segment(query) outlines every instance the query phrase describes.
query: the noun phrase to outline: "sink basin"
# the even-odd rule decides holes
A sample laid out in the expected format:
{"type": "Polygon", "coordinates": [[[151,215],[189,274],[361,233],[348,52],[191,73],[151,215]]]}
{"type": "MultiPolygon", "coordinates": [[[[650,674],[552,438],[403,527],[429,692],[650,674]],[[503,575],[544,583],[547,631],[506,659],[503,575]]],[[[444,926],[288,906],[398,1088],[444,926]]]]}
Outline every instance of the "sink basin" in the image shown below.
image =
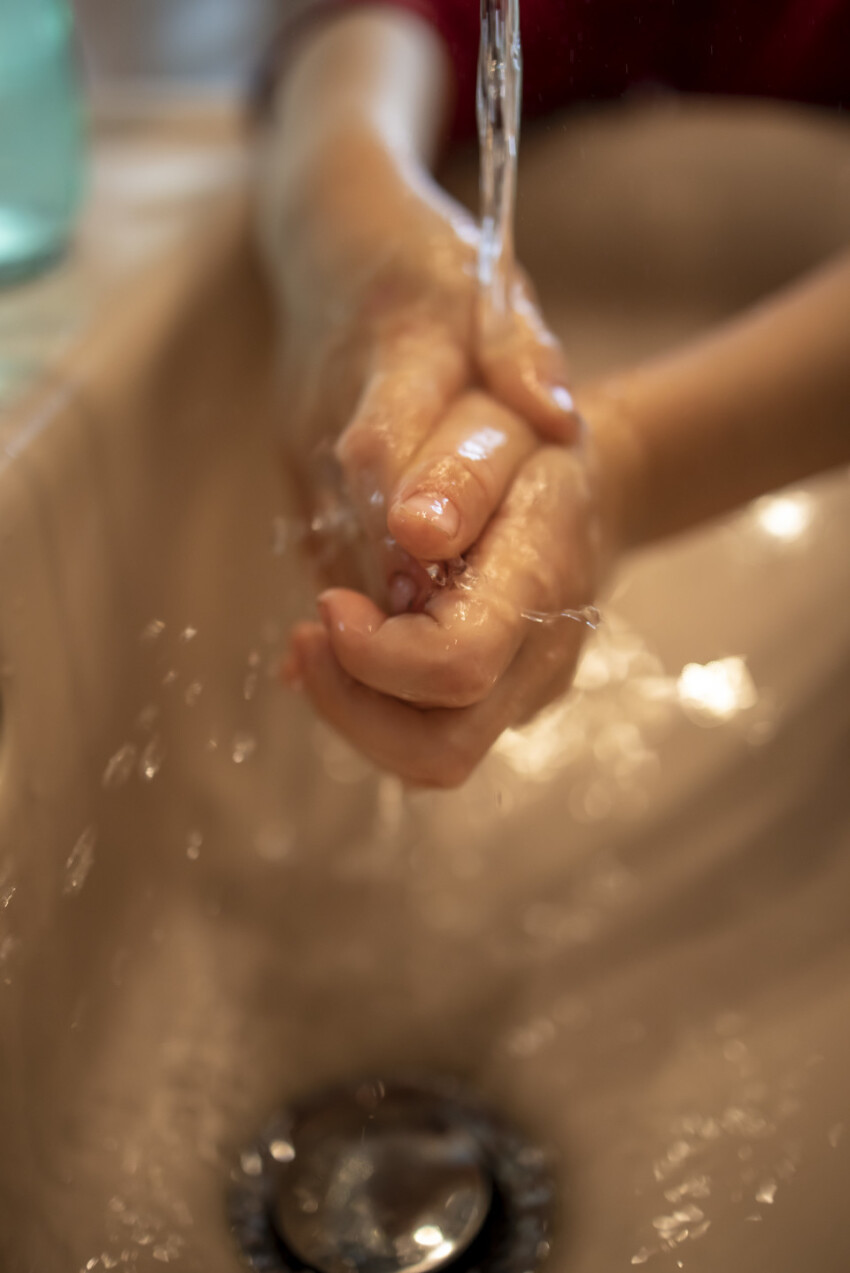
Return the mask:
{"type": "MultiPolygon", "coordinates": [[[[561,1199],[549,1265],[554,1273],[609,1273],[634,1266],[711,1273],[847,1273],[850,1227],[842,1196],[850,1167],[850,754],[850,492],[845,472],[825,476],[628,562],[612,586],[572,696],[523,732],[509,732],[462,791],[418,794],[373,771],[274,679],[288,624],[310,611],[313,586],[290,533],[292,497],[273,450],[287,411],[275,385],[275,323],[253,251],[244,194],[217,195],[193,240],[171,245],[121,292],[4,421],[5,464],[0,475],[0,1144],[0,1265],[6,1273],[121,1269],[237,1273],[224,1198],[241,1149],[276,1108],[308,1091],[365,1075],[454,1074],[554,1155],[561,1199]]],[[[519,248],[571,350],[576,375],[598,372],[690,335],[846,244],[850,213],[848,125],[810,112],[698,105],[637,107],[578,118],[525,141],[519,248]]],[[[471,197],[471,163],[458,158],[447,180],[471,197]]]]}

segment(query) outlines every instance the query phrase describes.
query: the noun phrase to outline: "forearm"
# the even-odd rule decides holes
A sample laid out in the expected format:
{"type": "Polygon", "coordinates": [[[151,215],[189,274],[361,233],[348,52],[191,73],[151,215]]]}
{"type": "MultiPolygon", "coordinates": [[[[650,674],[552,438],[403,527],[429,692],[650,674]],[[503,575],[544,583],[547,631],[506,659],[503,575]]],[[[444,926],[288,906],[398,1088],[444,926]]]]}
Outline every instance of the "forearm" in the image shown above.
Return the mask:
{"type": "Polygon", "coordinates": [[[318,23],[302,37],[292,57],[286,62],[274,93],[271,117],[271,149],[277,171],[284,182],[297,180],[323,156],[339,161],[346,145],[375,147],[399,163],[428,167],[433,163],[445,123],[444,115],[450,88],[450,68],[440,37],[422,20],[404,11],[379,7],[336,15],[318,23]]]}
{"type": "Polygon", "coordinates": [[[850,253],[803,282],[689,348],[603,384],[588,386],[578,401],[592,421],[598,422],[600,452],[611,484],[618,492],[621,543],[632,547],[685,529],[758,495],[850,460],[850,253]]]}
{"type": "Polygon", "coordinates": [[[352,261],[371,260],[377,247],[383,252],[409,218],[411,190],[432,186],[428,168],[438,150],[451,71],[439,36],[420,18],[388,7],[334,15],[317,23],[303,35],[282,70],[269,113],[258,194],[261,236],[275,277],[283,280],[295,271],[299,261],[320,262],[329,279],[345,271],[352,261]]]}

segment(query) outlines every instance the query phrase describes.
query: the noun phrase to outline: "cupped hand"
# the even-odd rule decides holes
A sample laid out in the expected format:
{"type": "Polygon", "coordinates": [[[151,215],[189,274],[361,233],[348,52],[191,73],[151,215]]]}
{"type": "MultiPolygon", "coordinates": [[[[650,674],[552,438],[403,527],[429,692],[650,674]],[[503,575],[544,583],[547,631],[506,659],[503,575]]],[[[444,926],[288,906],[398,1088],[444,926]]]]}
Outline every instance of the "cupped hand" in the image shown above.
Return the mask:
{"type": "MultiPolygon", "coordinates": [[[[468,533],[451,542],[466,556],[467,568],[451,585],[433,591],[418,613],[390,614],[361,593],[335,588],[319,597],[320,622],[302,623],[294,632],[285,677],[305,690],[319,714],[379,766],[418,786],[452,787],[463,783],[505,728],[522,723],[569,687],[587,628],[580,613],[594,597],[602,571],[615,550],[612,519],[602,497],[603,486],[589,440],[579,447],[545,446],[527,450],[503,497],[495,495],[500,483],[490,467],[492,513],[480,533],[471,517],[468,533]]],[[[391,505],[391,520],[403,544],[410,524],[402,513],[404,483],[391,505]]],[[[458,410],[485,410],[477,396],[458,410]]],[[[518,434],[526,426],[513,416],[518,434]]]]}

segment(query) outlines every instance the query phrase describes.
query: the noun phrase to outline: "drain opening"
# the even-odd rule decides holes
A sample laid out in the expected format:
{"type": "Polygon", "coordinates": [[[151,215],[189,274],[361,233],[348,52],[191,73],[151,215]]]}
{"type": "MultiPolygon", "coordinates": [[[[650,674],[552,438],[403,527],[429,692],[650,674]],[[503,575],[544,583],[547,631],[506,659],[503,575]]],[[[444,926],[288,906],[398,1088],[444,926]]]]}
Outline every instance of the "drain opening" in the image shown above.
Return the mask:
{"type": "Polygon", "coordinates": [[[274,1119],[241,1157],[228,1200],[233,1233],[251,1267],[263,1273],[471,1273],[532,1273],[545,1259],[554,1190],[546,1154],[451,1081],[373,1081],[332,1089],[291,1106],[274,1119]]]}

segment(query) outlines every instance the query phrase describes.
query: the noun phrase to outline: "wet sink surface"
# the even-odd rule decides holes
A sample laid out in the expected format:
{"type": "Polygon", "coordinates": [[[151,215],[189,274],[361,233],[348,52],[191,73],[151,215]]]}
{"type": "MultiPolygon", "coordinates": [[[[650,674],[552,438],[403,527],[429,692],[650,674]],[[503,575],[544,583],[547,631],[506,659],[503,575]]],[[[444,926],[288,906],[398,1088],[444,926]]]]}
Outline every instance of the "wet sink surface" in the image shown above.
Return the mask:
{"type": "MultiPolygon", "coordinates": [[[[342,1079],[415,1070],[456,1074],[555,1153],[562,1195],[553,1273],[684,1268],[702,1273],[845,1273],[850,1245],[841,1194],[850,1164],[850,909],[850,809],[847,794],[850,493],[843,473],[812,483],[627,565],[614,587],[572,700],[522,735],[509,734],[462,793],[416,794],[374,774],[270,679],[288,622],[309,607],[309,582],[286,542],[287,494],[269,458],[281,408],[270,393],[271,319],[238,221],[188,273],[141,304],[123,356],[88,365],[81,399],[7,471],[0,621],[6,684],[0,883],[0,1263],[10,1273],[173,1267],[187,1273],[236,1273],[223,1198],[241,1149],[282,1101],[342,1079]]],[[[530,271],[547,284],[580,373],[616,363],[696,329],[839,245],[850,204],[847,132],[813,119],[702,111],[577,122],[566,137],[581,175],[571,189],[552,179],[554,135],[528,145],[523,232],[530,271]],[[692,174],[678,210],[657,199],[686,161],[692,174]],[[748,177],[735,213],[715,194],[720,177],[738,185],[745,152],[748,177]],[[782,208],[770,246],[758,232],[757,201],[782,208]],[[635,240],[623,247],[612,210],[633,200],[635,240]],[[679,269],[661,269],[671,225],[678,227],[679,269]],[[713,243],[709,260],[685,249],[699,209],[699,244],[713,243]],[[546,272],[540,243],[556,243],[565,244],[546,272]],[[804,177],[812,216],[796,207],[804,177]]]]}

